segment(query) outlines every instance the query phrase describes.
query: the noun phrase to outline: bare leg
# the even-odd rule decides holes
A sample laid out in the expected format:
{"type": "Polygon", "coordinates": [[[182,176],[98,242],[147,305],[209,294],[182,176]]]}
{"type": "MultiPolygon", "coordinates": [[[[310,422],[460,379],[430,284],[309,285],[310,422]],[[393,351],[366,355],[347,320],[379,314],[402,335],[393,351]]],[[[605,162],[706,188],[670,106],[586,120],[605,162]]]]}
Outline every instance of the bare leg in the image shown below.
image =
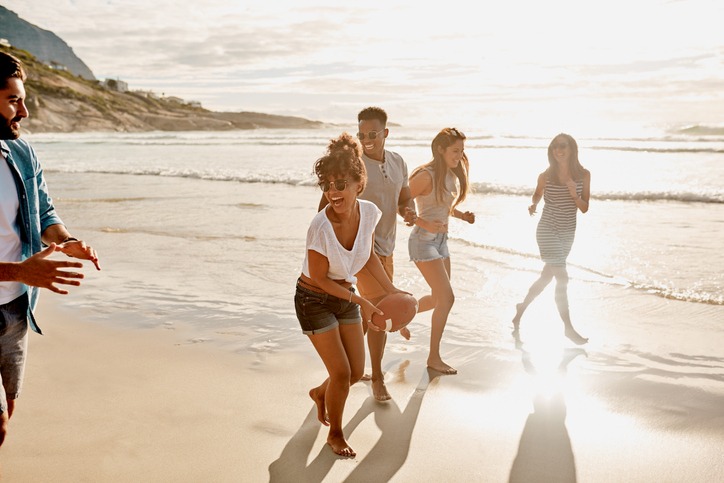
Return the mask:
{"type": "Polygon", "coordinates": [[[444,374],[456,374],[457,370],[445,363],[442,359],[440,353],[440,344],[449,313],[454,303],[455,297],[450,282],[450,259],[439,259],[427,262],[415,262],[432,291],[430,299],[435,301],[432,317],[430,351],[427,362],[429,368],[444,374]]]}
{"type": "Polygon", "coordinates": [[[554,274],[553,267],[547,264],[545,264],[540,276],[531,286],[523,302],[516,304],[516,313],[512,321],[514,329],[514,332],[518,331],[521,318],[523,314],[532,301],[546,288],[553,278],[554,274]]]}
{"type": "Polygon", "coordinates": [[[311,389],[310,388],[309,395],[314,401],[317,408],[317,416],[319,421],[325,426],[329,426],[329,422],[325,404],[325,398],[327,386],[329,382],[329,377],[319,386],[311,389]]]}
{"type": "Polygon", "coordinates": [[[573,327],[570,317],[567,293],[567,289],[569,278],[565,265],[562,267],[555,267],[554,272],[556,279],[555,300],[560,316],[563,321],[565,329],[564,335],[576,344],[581,345],[587,343],[588,339],[581,336],[573,327]]]}
{"type": "Polygon", "coordinates": [[[1,447],[6,437],[8,428],[9,420],[13,413],[15,404],[15,399],[8,399],[7,402],[8,406],[8,410],[0,414],[0,445],[1,447]]]}
{"type": "Polygon", "coordinates": [[[425,295],[418,300],[418,313],[419,313],[434,309],[436,305],[436,302],[433,295],[425,295]]]}
{"type": "Polygon", "coordinates": [[[382,371],[382,360],[387,338],[387,333],[383,331],[368,330],[367,335],[367,339],[369,348],[372,371],[371,380],[373,395],[377,401],[381,402],[390,400],[391,396],[386,388],[384,380],[384,375],[382,371]]]}
{"type": "MultiPolygon", "coordinates": [[[[330,427],[327,442],[335,453],[347,457],[353,457],[357,454],[350,448],[344,437],[342,429],[342,422],[344,407],[349,391],[350,385],[358,380],[361,376],[364,363],[364,342],[361,324],[343,325],[335,329],[319,334],[310,335],[309,337],[325,365],[330,377],[318,387],[309,392],[317,403],[320,392],[324,392],[324,408],[327,414],[328,423],[330,427]],[[326,385],[326,390],[321,389],[326,385]]],[[[317,404],[319,414],[321,405],[317,404]]]]}

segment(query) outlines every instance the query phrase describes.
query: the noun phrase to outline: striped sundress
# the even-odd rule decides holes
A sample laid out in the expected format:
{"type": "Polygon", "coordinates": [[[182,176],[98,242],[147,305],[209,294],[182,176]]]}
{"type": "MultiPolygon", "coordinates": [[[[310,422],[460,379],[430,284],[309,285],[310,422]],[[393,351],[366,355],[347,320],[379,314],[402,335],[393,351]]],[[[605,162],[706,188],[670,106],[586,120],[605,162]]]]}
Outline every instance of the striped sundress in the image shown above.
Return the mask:
{"type": "MultiPolygon", "coordinates": [[[[543,263],[559,266],[565,266],[567,257],[570,252],[575,237],[577,209],[575,201],[571,196],[567,186],[553,183],[547,179],[544,191],[544,205],[541,217],[537,227],[536,238],[543,263]]],[[[583,187],[583,181],[576,181],[576,192],[580,197],[583,187]]]]}

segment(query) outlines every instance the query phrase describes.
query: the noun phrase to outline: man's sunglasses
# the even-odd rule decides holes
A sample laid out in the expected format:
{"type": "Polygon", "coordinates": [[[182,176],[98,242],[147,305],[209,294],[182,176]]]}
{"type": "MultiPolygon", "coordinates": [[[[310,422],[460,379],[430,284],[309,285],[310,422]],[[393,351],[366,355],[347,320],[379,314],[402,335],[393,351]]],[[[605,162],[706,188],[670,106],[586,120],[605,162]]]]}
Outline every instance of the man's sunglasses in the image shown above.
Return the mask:
{"type": "MultiPolygon", "coordinates": [[[[375,140],[378,136],[379,135],[385,131],[385,129],[381,129],[383,130],[369,132],[366,136],[367,138],[371,140],[375,140]]],[[[365,138],[365,134],[358,131],[357,136],[362,142],[365,138]]]]}
{"type": "Polygon", "coordinates": [[[333,184],[336,191],[343,191],[347,188],[348,180],[346,179],[338,179],[331,182],[329,181],[324,181],[317,183],[323,192],[328,192],[333,184]]]}

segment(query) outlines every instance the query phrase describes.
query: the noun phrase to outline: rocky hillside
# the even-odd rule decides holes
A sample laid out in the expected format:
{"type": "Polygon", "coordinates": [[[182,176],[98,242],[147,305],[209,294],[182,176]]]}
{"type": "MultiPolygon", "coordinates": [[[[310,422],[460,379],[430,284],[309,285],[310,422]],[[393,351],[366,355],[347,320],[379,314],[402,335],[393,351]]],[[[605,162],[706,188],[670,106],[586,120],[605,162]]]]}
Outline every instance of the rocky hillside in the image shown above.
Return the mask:
{"type": "Polygon", "coordinates": [[[323,127],[323,123],[302,118],[249,112],[214,112],[174,98],[159,98],[136,92],[118,92],[105,88],[98,81],[85,79],[66,71],[53,69],[38,60],[28,52],[11,47],[0,46],[0,50],[8,52],[21,59],[25,66],[28,76],[25,86],[30,117],[22,122],[23,129],[32,132],[145,131],[166,131],[225,130],[267,128],[312,128],[323,127]]]}
{"type": "Polygon", "coordinates": [[[69,45],[54,33],[40,28],[22,19],[15,13],[0,5],[0,38],[5,38],[14,46],[32,53],[41,61],[50,65],[55,64],[66,68],[75,74],[87,79],[94,80],[94,75],[88,67],[73,51],[69,45]]]}

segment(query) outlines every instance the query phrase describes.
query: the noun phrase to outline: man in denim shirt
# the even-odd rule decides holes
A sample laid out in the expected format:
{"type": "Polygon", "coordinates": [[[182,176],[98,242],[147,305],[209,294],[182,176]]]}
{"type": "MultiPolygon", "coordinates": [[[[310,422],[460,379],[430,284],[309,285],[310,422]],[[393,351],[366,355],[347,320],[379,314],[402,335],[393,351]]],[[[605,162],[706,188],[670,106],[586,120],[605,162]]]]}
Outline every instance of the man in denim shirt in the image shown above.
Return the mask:
{"type": "Polygon", "coordinates": [[[32,313],[41,287],[62,294],[69,293],[55,285],[80,285],[83,274],[68,269],[81,268],[83,263],[48,259],[55,250],[70,257],[89,260],[100,270],[96,251],[82,241],[71,236],[56,213],[47,189],[42,170],[32,147],[20,138],[19,123],[29,114],[25,105],[25,74],[20,60],[0,50],[0,164],[0,382],[0,446],[5,439],[9,419],[13,412],[22,385],[29,327],[41,334],[32,313]]]}

